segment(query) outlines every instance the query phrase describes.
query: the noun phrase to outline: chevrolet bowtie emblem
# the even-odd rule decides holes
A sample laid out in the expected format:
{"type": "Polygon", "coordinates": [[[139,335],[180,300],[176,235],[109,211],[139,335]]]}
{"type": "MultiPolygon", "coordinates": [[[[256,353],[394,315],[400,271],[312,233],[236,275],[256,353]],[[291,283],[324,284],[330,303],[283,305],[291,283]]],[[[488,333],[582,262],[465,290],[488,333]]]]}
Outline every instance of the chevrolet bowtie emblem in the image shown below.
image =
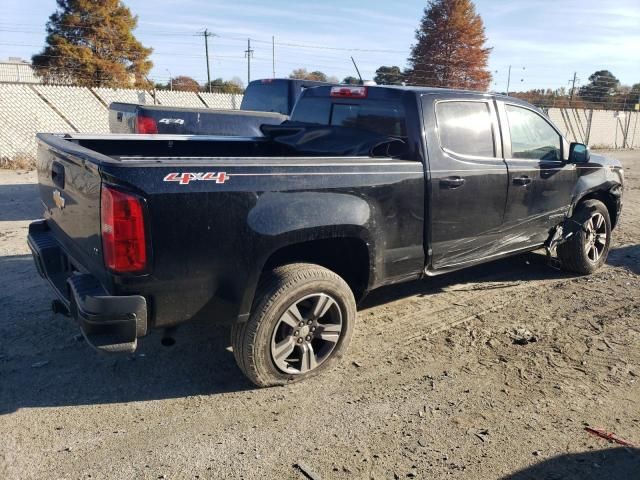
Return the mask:
{"type": "Polygon", "coordinates": [[[53,193],[53,198],[54,202],[56,205],[60,210],[64,209],[65,205],[65,200],[60,191],[56,190],[53,193]]]}

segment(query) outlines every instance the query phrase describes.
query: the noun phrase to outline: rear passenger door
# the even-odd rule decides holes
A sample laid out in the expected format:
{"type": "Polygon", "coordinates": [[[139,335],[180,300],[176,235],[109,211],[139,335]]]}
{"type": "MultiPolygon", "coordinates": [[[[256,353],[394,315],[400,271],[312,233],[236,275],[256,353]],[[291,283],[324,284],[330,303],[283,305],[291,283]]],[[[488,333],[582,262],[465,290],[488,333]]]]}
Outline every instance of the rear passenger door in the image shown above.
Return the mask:
{"type": "Polygon", "coordinates": [[[576,166],[563,160],[568,156],[566,141],[548,119],[539,112],[528,106],[506,101],[498,101],[498,109],[503,131],[505,158],[509,172],[509,190],[505,214],[505,230],[512,239],[515,248],[523,248],[541,245],[546,241],[552,228],[560,223],[570,207],[573,189],[577,180],[576,166]]]}
{"type": "Polygon", "coordinates": [[[456,268],[483,258],[491,257],[501,252],[501,231],[508,186],[507,168],[503,158],[497,116],[493,99],[484,95],[462,94],[452,98],[436,94],[425,94],[422,98],[422,103],[429,168],[430,204],[427,205],[431,222],[425,227],[430,256],[429,269],[456,268]]]}

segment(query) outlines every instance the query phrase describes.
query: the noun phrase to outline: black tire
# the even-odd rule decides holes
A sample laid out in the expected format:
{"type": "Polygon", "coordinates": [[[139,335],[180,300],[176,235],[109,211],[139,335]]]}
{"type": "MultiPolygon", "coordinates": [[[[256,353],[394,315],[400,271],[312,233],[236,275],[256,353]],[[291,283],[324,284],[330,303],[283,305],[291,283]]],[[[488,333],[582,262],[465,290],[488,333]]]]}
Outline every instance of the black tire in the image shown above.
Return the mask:
{"type": "Polygon", "coordinates": [[[580,274],[591,274],[605,263],[609,251],[611,239],[611,223],[608,211],[605,205],[597,200],[587,200],[578,205],[571,219],[581,226],[567,241],[559,245],[557,249],[557,254],[563,268],[568,271],[580,274]],[[598,218],[598,214],[605,220],[600,230],[607,235],[603,240],[602,234],[589,233],[591,227],[590,222],[592,218],[598,218]],[[596,258],[592,247],[603,248],[596,258]]]}
{"type": "Polygon", "coordinates": [[[250,317],[247,322],[234,325],[231,330],[231,341],[235,358],[239,367],[252,383],[261,387],[281,385],[307,379],[333,367],[346,351],[353,333],[356,316],[356,307],[353,293],[345,281],[334,272],[314,264],[297,263],[281,266],[264,274],[259,284],[250,317]],[[299,371],[295,371],[294,361],[280,359],[278,365],[272,353],[279,343],[275,341],[283,329],[292,328],[288,335],[284,335],[282,343],[303,342],[303,345],[295,344],[290,356],[295,357],[298,352],[300,359],[299,371]],[[331,316],[331,323],[321,324],[312,311],[315,307],[321,311],[324,307],[319,304],[324,297],[329,297],[330,307],[321,319],[331,316]],[[285,320],[293,305],[306,325],[301,328],[291,326],[285,320]],[[325,356],[317,365],[305,371],[302,361],[310,355],[317,361],[316,352],[326,351],[325,356]],[[328,342],[321,338],[326,329],[327,335],[338,339],[328,342]],[[327,325],[341,331],[332,333],[328,331],[327,325]],[[287,365],[287,371],[283,370],[282,365],[287,365]],[[298,337],[301,331],[304,338],[298,337]],[[307,312],[304,307],[311,306],[307,312]]]}

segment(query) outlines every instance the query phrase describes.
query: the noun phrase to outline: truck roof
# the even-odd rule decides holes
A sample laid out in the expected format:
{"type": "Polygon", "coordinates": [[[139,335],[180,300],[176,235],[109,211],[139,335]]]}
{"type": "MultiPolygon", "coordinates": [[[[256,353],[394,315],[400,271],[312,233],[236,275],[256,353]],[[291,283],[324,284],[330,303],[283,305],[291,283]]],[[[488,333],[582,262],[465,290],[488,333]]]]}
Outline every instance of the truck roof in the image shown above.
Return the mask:
{"type": "Polygon", "coordinates": [[[376,87],[392,88],[423,93],[441,93],[454,95],[463,93],[466,94],[470,94],[490,96],[504,100],[508,99],[510,101],[517,103],[529,104],[530,103],[515,97],[513,97],[502,93],[492,92],[486,92],[474,90],[436,87],[409,86],[385,85],[381,85],[376,87]]]}
{"type": "Polygon", "coordinates": [[[328,82],[319,81],[302,79],[280,78],[268,78],[266,79],[259,79],[251,81],[249,84],[256,83],[286,82],[289,83],[301,83],[305,85],[314,86],[322,86],[335,85],[334,83],[328,82]]]}
{"type": "MultiPolygon", "coordinates": [[[[377,85],[375,86],[366,86],[367,89],[376,90],[382,93],[384,90],[391,91],[412,92],[418,94],[443,94],[447,96],[454,97],[461,95],[473,95],[489,97],[498,99],[512,103],[520,104],[540,111],[540,109],[526,101],[518,98],[495,92],[486,92],[462,89],[434,87],[394,85],[377,85]]],[[[306,95],[313,95],[313,91],[323,92],[327,91],[328,85],[325,85],[314,88],[309,88],[306,95]]],[[[361,85],[338,85],[341,87],[357,87],[361,85]]]]}

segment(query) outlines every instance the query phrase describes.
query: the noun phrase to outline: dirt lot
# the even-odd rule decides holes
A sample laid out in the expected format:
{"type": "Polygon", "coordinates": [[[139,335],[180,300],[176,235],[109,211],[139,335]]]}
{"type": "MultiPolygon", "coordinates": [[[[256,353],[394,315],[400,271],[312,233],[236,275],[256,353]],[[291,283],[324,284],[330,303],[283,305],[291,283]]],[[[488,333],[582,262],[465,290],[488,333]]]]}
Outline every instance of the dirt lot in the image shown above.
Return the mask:
{"type": "Polygon", "coordinates": [[[66,318],[50,313],[50,289],[37,275],[25,243],[26,225],[41,212],[33,173],[0,172],[0,479],[50,478],[277,478],[452,478],[481,479],[640,478],[640,450],[621,447],[586,433],[585,426],[600,426],[639,445],[640,439],[640,152],[614,152],[625,164],[627,186],[622,224],[614,233],[615,246],[606,267],[589,278],[569,276],[547,265],[544,256],[536,253],[421,282],[385,289],[372,295],[360,310],[357,331],[347,357],[335,371],[303,384],[256,391],[238,372],[227,342],[227,332],[194,323],[177,332],[175,347],[162,347],[158,333],[145,338],[134,357],[99,356],[80,340],[75,326],[66,318]],[[538,340],[525,346],[513,343],[515,330],[528,329],[538,340]]]}

